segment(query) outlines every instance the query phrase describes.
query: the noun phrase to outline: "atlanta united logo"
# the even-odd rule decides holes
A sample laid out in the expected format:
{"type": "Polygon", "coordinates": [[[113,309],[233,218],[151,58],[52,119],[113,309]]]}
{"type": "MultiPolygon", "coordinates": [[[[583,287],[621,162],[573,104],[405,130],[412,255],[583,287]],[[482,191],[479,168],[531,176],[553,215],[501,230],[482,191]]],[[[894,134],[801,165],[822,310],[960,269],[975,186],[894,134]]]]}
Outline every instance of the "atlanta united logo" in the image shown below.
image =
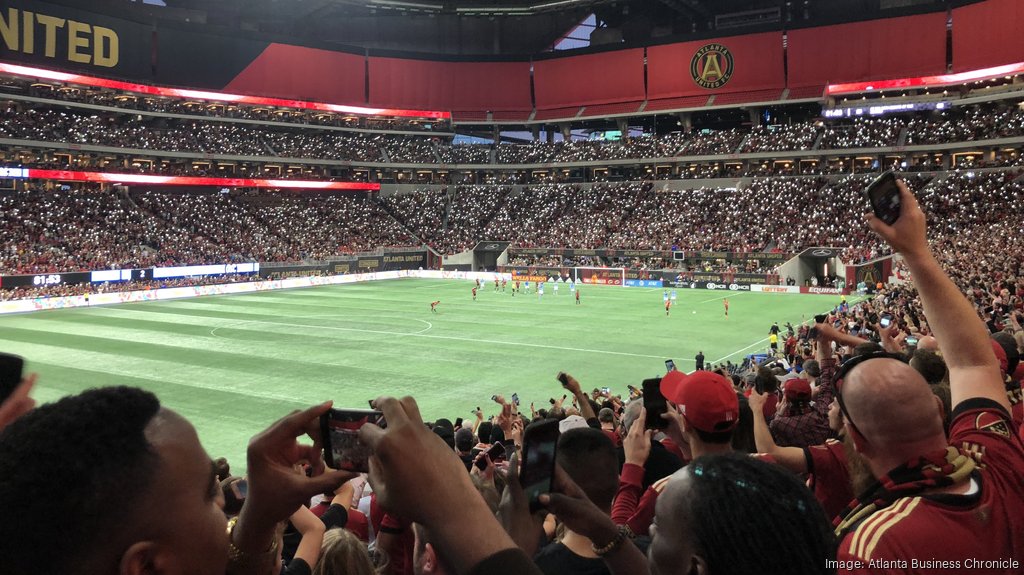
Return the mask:
{"type": "Polygon", "coordinates": [[[707,89],[716,89],[722,87],[730,80],[734,70],[734,62],[732,54],[724,45],[713,43],[701,47],[694,55],[691,61],[690,68],[691,76],[696,84],[707,89]]]}

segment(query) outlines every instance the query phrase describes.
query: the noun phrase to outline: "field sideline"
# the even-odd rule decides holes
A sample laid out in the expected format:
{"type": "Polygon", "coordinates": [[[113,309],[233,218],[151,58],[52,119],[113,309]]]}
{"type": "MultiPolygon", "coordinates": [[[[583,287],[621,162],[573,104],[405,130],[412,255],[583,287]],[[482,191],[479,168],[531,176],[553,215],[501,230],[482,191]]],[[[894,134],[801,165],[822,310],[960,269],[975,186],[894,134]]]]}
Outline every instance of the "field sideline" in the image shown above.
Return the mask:
{"type": "Polygon", "coordinates": [[[25,356],[30,370],[41,374],[34,396],[42,403],[98,385],[134,385],[155,391],[163,402],[194,422],[211,456],[226,456],[238,468],[244,467],[244,449],[249,437],[288,411],[332,398],[338,407],[365,407],[367,400],[382,394],[416,396],[426,419],[467,417],[477,405],[492,413],[491,394],[518,392],[526,405],[534,400],[539,408],[561,390],[553,377],[560,369],[574,374],[587,389],[606,386],[625,395],[627,385],[664,373],[664,360],[672,357],[682,370],[693,370],[695,353],[702,349],[708,361],[741,360],[744,355],[767,348],[767,330],[772,321],[796,323],[838,305],[838,296],[678,290],[678,303],[666,318],[660,289],[582,286],[582,305],[577,306],[565,285],[555,297],[549,284],[546,295],[495,293],[491,283],[472,302],[470,281],[404,279],[357,284],[63,310],[0,317],[0,350],[25,356]],[[730,299],[730,319],[724,318],[722,298],[730,299]],[[441,299],[437,314],[430,313],[429,302],[441,299]]]}

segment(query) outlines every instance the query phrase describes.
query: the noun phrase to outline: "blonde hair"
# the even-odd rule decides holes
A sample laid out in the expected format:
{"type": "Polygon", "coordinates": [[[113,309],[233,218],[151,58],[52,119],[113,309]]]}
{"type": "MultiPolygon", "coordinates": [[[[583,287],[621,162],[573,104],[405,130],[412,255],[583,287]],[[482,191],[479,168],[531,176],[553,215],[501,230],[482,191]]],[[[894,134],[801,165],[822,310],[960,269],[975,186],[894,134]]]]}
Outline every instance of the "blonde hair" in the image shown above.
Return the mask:
{"type": "Polygon", "coordinates": [[[374,565],[369,555],[366,545],[353,534],[345,529],[336,528],[326,532],[323,538],[320,558],[313,570],[313,575],[378,575],[378,570],[374,565]]]}

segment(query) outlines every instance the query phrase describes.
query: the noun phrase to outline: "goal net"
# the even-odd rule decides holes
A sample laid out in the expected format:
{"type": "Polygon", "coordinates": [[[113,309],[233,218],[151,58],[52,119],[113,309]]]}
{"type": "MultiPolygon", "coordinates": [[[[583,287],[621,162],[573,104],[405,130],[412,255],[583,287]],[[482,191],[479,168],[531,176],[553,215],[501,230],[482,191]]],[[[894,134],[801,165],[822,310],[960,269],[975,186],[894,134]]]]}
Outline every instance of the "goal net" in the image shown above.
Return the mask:
{"type": "Polygon", "coordinates": [[[585,267],[577,267],[573,268],[574,281],[586,284],[614,285],[621,286],[625,286],[625,268],[585,267]]]}

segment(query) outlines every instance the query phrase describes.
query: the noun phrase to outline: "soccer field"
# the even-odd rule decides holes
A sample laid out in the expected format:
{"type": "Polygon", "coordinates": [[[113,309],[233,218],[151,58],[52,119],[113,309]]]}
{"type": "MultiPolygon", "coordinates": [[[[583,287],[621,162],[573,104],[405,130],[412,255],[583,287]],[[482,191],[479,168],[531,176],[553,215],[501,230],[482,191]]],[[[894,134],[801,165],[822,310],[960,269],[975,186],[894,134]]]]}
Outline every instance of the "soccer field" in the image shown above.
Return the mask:
{"type": "Polygon", "coordinates": [[[664,373],[664,359],[673,358],[681,370],[693,370],[696,351],[703,350],[708,362],[741,361],[744,355],[766,349],[768,328],[773,321],[796,323],[838,305],[838,297],[693,290],[678,290],[679,301],[666,318],[661,289],[583,286],[578,306],[565,285],[555,297],[550,287],[544,295],[495,293],[491,283],[472,302],[470,281],[402,280],[64,310],[0,317],[0,350],[25,356],[30,370],[41,376],[33,395],[42,403],[98,385],[130,385],[149,389],[195,424],[211,456],[226,456],[240,472],[244,467],[244,450],[250,436],[289,411],[332,398],[337,407],[367,407],[367,400],[384,394],[416,396],[425,419],[467,417],[477,405],[493,414],[492,394],[519,394],[526,410],[531,400],[540,408],[562,392],[554,376],[562,369],[576,376],[585,389],[606,386],[625,396],[627,386],[664,373]],[[730,300],[730,318],[724,318],[722,298],[730,300]],[[428,306],[432,300],[442,300],[435,315],[428,306]]]}

